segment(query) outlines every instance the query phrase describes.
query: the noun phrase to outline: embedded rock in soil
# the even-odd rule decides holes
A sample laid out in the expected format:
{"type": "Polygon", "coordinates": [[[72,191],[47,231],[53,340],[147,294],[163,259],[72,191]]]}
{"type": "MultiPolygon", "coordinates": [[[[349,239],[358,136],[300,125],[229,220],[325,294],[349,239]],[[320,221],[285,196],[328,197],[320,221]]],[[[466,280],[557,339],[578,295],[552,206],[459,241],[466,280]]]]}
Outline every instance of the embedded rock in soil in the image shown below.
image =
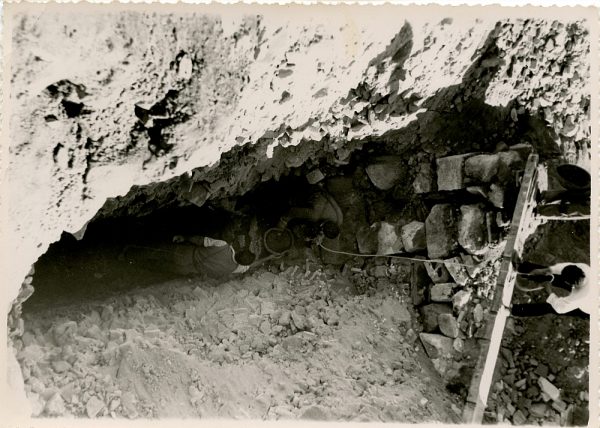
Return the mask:
{"type": "Polygon", "coordinates": [[[421,333],[420,338],[422,342],[426,352],[431,359],[444,358],[448,358],[452,356],[453,352],[453,341],[451,338],[447,337],[437,334],[425,333],[421,333]]]}
{"type": "Polygon", "coordinates": [[[425,222],[426,232],[427,249],[429,258],[434,259],[446,257],[450,255],[454,250],[458,248],[457,235],[457,220],[454,208],[448,204],[439,204],[434,205],[425,222]]]}

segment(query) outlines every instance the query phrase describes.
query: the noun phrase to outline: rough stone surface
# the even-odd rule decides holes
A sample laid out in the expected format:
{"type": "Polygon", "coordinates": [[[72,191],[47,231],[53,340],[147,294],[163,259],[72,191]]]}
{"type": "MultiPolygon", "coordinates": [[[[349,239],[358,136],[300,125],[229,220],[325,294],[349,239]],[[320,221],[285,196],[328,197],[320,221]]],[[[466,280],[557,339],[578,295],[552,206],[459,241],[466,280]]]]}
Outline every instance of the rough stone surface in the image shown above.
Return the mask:
{"type": "MultiPolygon", "coordinates": [[[[451,314],[439,314],[438,319],[439,327],[442,334],[448,337],[453,338],[457,338],[459,334],[459,328],[458,323],[455,317],[451,314]]],[[[456,345],[459,347],[461,345],[456,345]]]]}
{"type": "Polygon", "coordinates": [[[450,275],[446,266],[442,263],[435,262],[431,263],[432,262],[424,263],[425,267],[430,278],[432,282],[436,284],[441,283],[445,283],[450,281],[450,275]]]}
{"type": "Polygon", "coordinates": [[[439,320],[438,318],[440,314],[452,314],[452,309],[450,305],[438,303],[433,303],[421,307],[419,310],[422,320],[423,330],[426,332],[433,332],[438,328],[439,324],[439,320]]]}
{"type": "Polygon", "coordinates": [[[422,163],[419,165],[419,169],[415,178],[413,182],[413,189],[415,193],[419,194],[431,192],[434,190],[434,180],[432,167],[430,163],[422,163]]]}
{"type": "Polygon", "coordinates": [[[357,231],[356,236],[357,243],[359,252],[362,254],[376,254],[378,250],[379,245],[378,228],[378,223],[375,223],[370,226],[363,227],[357,231]]]}
{"type": "Polygon", "coordinates": [[[469,155],[455,155],[437,159],[437,186],[440,191],[458,190],[464,187],[464,172],[463,172],[465,160],[469,155]]]}
{"type": "Polygon", "coordinates": [[[424,250],[427,248],[427,245],[425,229],[425,223],[417,221],[412,221],[402,227],[401,238],[402,236],[402,241],[405,251],[412,253],[424,250]]]}
{"type": "Polygon", "coordinates": [[[88,401],[86,404],[86,413],[89,418],[95,418],[105,406],[104,402],[97,397],[96,396],[92,396],[88,401]]]}
{"type": "Polygon", "coordinates": [[[374,186],[381,190],[389,190],[395,186],[399,181],[401,176],[402,160],[396,157],[382,157],[366,167],[367,174],[374,186]]]}
{"type": "Polygon", "coordinates": [[[487,241],[487,232],[485,214],[484,210],[478,205],[464,205],[460,207],[461,215],[458,230],[458,241],[465,250],[471,254],[481,254],[484,252],[487,241]]]}
{"type": "Polygon", "coordinates": [[[454,208],[448,204],[438,204],[433,206],[425,222],[426,232],[427,249],[429,258],[434,259],[446,257],[450,255],[458,246],[457,237],[457,220],[454,208]]]}
{"type": "Polygon", "coordinates": [[[424,333],[420,333],[420,338],[422,342],[426,352],[430,358],[434,359],[442,357],[443,358],[448,358],[452,356],[453,352],[453,341],[451,338],[443,336],[438,334],[424,333]]]}
{"type": "Polygon", "coordinates": [[[495,207],[500,208],[504,208],[505,192],[505,188],[495,183],[492,183],[488,192],[487,193],[487,198],[495,207]]]}
{"type": "Polygon", "coordinates": [[[387,222],[381,222],[379,226],[378,236],[378,244],[377,255],[385,255],[403,252],[403,243],[397,226],[394,225],[387,222]]]}
{"type": "Polygon", "coordinates": [[[560,390],[553,385],[549,380],[544,377],[539,377],[538,379],[538,383],[540,387],[542,392],[546,393],[552,400],[558,400],[560,396],[560,390]]]}
{"type": "Polygon", "coordinates": [[[457,285],[453,283],[439,283],[433,285],[430,290],[430,297],[433,302],[438,302],[443,303],[452,301],[452,296],[453,288],[457,285]]]}
{"type": "Polygon", "coordinates": [[[66,410],[64,401],[59,393],[55,393],[46,403],[45,408],[45,412],[50,416],[61,416],[65,414],[66,410]]]}
{"type": "Polygon", "coordinates": [[[459,290],[452,298],[453,309],[456,311],[460,311],[470,300],[472,292],[468,290],[459,290]]]}
{"type": "Polygon", "coordinates": [[[495,178],[498,172],[499,158],[498,154],[485,154],[481,155],[475,155],[465,160],[464,167],[464,174],[474,181],[481,183],[489,183],[495,178]]]}
{"type": "Polygon", "coordinates": [[[460,285],[466,285],[470,279],[467,268],[461,264],[464,263],[462,259],[458,257],[454,257],[449,259],[446,259],[444,263],[450,275],[455,282],[460,285]]]}

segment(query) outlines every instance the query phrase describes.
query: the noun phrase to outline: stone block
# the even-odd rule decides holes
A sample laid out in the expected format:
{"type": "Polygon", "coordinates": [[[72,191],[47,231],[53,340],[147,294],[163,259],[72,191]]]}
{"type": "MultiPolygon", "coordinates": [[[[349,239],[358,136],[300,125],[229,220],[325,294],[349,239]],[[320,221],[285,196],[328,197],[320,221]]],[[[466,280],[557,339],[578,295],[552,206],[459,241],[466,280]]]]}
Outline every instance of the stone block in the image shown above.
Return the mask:
{"type": "Polygon", "coordinates": [[[457,217],[454,208],[448,204],[438,204],[433,207],[426,220],[425,224],[427,248],[429,258],[434,259],[446,257],[458,248],[458,244],[457,237],[458,233],[457,228],[457,217]]]}
{"type": "Polygon", "coordinates": [[[442,358],[448,358],[452,357],[453,351],[453,341],[452,339],[439,334],[424,333],[420,333],[420,338],[423,345],[427,354],[431,359],[442,358]]]}
{"type": "Polygon", "coordinates": [[[438,318],[440,314],[452,314],[452,309],[450,305],[439,303],[432,303],[419,308],[420,315],[421,314],[423,329],[426,332],[432,332],[437,330],[439,326],[438,318]]]}
{"type": "Polygon", "coordinates": [[[464,174],[472,180],[476,182],[485,183],[489,183],[497,176],[499,165],[499,154],[482,154],[478,155],[472,156],[465,160],[464,169],[464,174]]]}
{"type": "Polygon", "coordinates": [[[411,253],[421,251],[426,249],[427,245],[425,229],[425,223],[417,221],[412,221],[402,227],[401,235],[403,246],[406,251],[411,253]]]}
{"type": "Polygon", "coordinates": [[[453,288],[457,285],[453,283],[439,283],[433,285],[430,289],[430,298],[433,302],[437,302],[441,303],[452,302],[453,288]]]}
{"type": "Polygon", "coordinates": [[[464,186],[464,176],[463,174],[465,161],[471,154],[463,154],[461,155],[457,155],[440,158],[436,160],[437,168],[437,186],[439,191],[446,191],[462,189],[464,186]]]}
{"type": "Polygon", "coordinates": [[[487,232],[485,212],[480,205],[464,205],[460,207],[461,214],[458,229],[458,242],[469,254],[478,255],[484,253],[487,240],[487,232]]]}
{"type": "Polygon", "coordinates": [[[438,319],[439,328],[443,335],[452,338],[457,338],[459,334],[459,328],[458,323],[455,317],[451,314],[439,314],[438,319]]]}

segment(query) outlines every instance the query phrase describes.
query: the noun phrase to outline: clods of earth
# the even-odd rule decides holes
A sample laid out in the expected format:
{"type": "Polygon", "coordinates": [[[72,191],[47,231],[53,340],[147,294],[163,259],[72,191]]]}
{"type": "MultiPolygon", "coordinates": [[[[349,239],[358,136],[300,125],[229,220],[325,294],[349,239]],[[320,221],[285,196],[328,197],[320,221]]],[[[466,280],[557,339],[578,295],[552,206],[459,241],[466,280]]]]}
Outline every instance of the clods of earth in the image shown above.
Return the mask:
{"type": "Polygon", "coordinates": [[[423,422],[428,421],[458,422],[461,404],[449,393],[419,344],[417,315],[409,302],[409,285],[398,282],[401,269],[392,264],[386,265],[387,275],[376,277],[358,268],[345,274],[317,268],[310,264],[274,266],[216,286],[187,279],[179,279],[76,305],[57,303],[52,309],[39,309],[24,314],[26,328],[18,354],[28,395],[36,416],[58,416],[135,418],[146,417],[205,417],[423,422]]]}

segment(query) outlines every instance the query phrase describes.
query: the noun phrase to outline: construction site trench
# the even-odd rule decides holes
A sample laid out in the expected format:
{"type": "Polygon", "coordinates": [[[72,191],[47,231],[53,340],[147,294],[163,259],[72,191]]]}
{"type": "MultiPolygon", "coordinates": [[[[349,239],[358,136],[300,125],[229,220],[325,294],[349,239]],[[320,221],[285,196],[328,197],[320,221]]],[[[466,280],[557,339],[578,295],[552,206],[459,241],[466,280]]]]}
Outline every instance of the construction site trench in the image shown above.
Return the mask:
{"type": "MultiPolygon", "coordinates": [[[[132,189],[127,195],[108,201],[80,234],[65,234],[38,260],[26,282],[36,290],[23,304],[24,335],[16,341],[27,393],[36,416],[182,417],[187,416],[268,419],[296,419],[422,422],[427,421],[458,422],[479,352],[478,340],[484,337],[486,319],[523,168],[533,144],[496,144],[492,150],[435,157],[425,152],[389,150],[390,144],[358,142],[346,162],[333,161],[313,144],[310,160],[242,192],[221,198],[210,198],[210,184],[197,178],[209,173],[202,168],[166,182],[132,189]],[[169,268],[174,236],[205,236],[229,242],[237,253],[250,250],[254,259],[274,256],[243,274],[217,278],[199,274],[180,275],[169,268]],[[314,222],[287,223],[294,240],[266,242],[265,235],[298,207],[314,210],[315,194],[326,194],[336,202],[343,214],[338,237],[315,240],[318,231],[306,226],[314,222]],[[125,256],[130,247],[166,251],[164,259],[125,256]]],[[[244,182],[232,166],[240,153],[225,154],[212,175],[232,174],[236,183],[244,182]]],[[[293,147],[275,155],[273,162],[289,159],[302,148],[293,147]]]]}
{"type": "MultiPolygon", "coordinates": [[[[505,250],[518,206],[524,172],[532,159],[544,190],[565,190],[556,174],[559,163],[590,169],[590,35],[586,16],[567,22],[544,19],[453,20],[445,15],[412,23],[380,10],[375,20],[347,20],[340,14],[296,16],[291,8],[286,22],[276,12],[253,13],[231,23],[203,14],[138,13],[77,15],[13,13],[12,40],[12,76],[7,210],[10,227],[9,286],[13,299],[8,314],[9,379],[18,390],[14,397],[35,418],[174,418],[458,423],[461,419],[480,368],[482,343],[490,338],[502,265],[509,263],[505,250]],[[69,75],[46,73],[46,63],[68,64],[75,70],[69,75]],[[199,257],[216,249],[232,256],[225,260],[199,257]]],[[[507,320],[483,418],[486,423],[585,425],[588,419],[589,319],[553,315],[507,320]]],[[[525,243],[521,258],[547,267],[562,262],[589,264],[589,202],[587,217],[535,223],[525,243]]],[[[546,291],[514,291],[513,303],[545,302],[546,291]]]]}

